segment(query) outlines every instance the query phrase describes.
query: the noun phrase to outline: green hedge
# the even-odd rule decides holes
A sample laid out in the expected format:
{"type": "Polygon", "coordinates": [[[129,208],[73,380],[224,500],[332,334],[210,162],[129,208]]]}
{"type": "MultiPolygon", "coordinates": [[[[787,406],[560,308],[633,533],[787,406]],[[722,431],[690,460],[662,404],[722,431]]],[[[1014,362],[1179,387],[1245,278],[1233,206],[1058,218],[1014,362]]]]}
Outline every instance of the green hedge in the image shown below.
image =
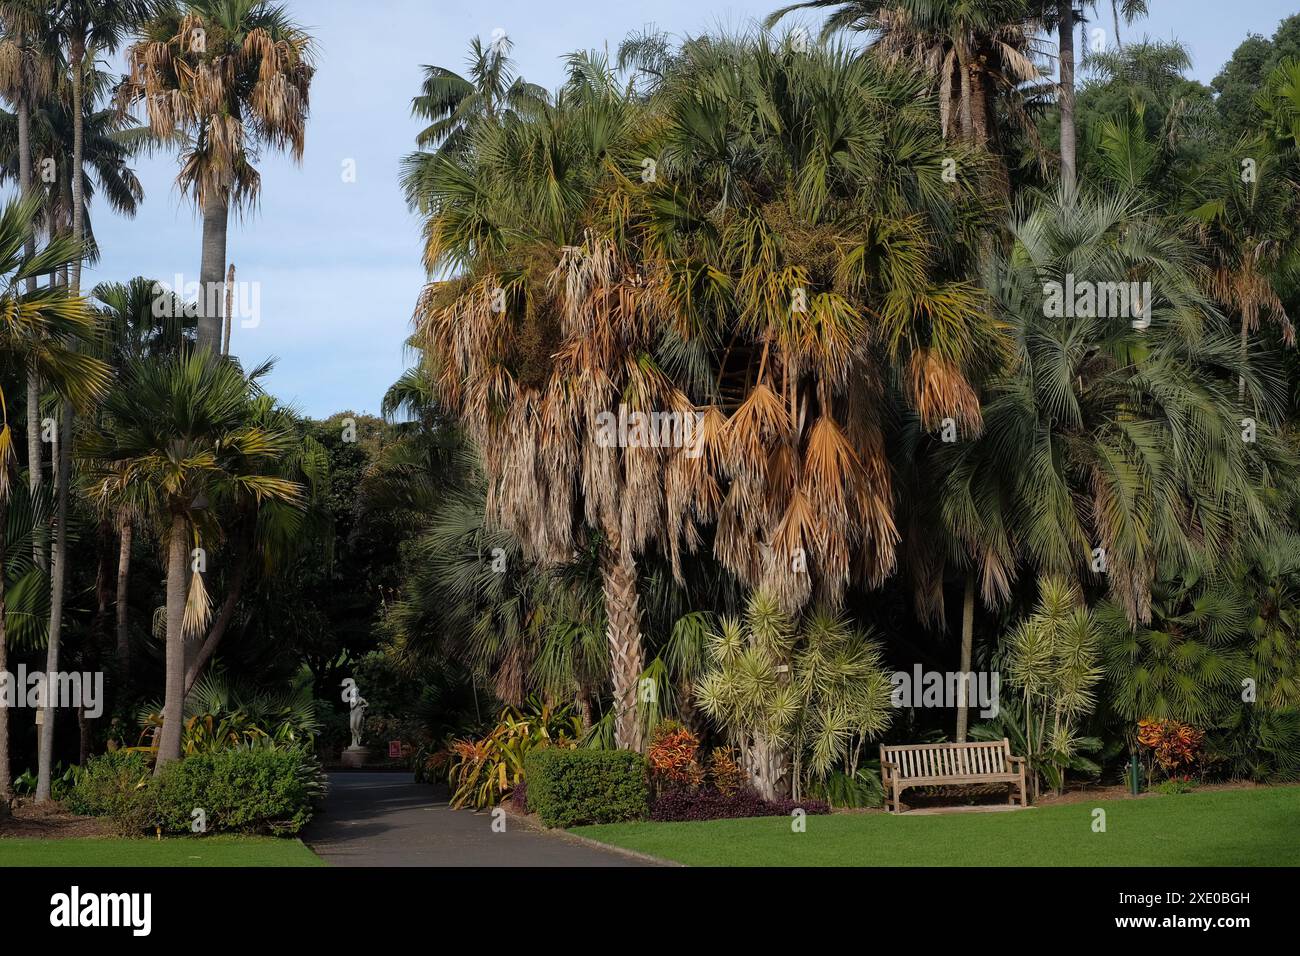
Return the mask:
{"type": "Polygon", "coordinates": [[[528,807],[549,827],[566,827],[584,824],[621,822],[646,818],[649,810],[649,790],[645,760],[640,754],[621,750],[610,751],[548,747],[532,751],[525,757],[525,775],[528,807]]]}
{"type": "Polygon", "coordinates": [[[166,766],[157,777],[151,774],[144,756],[137,754],[106,754],[88,761],[67,804],[74,812],[111,818],[119,830],[130,834],[159,828],[170,833],[193,833],[196,808],[204,812],[207,833],[228,832],[289,834],[298,832],[310,819],[325,788],[319,763],[311,752],[301,747],[281,749],[261,747],[231,749],[189,756],[166,766]]]}

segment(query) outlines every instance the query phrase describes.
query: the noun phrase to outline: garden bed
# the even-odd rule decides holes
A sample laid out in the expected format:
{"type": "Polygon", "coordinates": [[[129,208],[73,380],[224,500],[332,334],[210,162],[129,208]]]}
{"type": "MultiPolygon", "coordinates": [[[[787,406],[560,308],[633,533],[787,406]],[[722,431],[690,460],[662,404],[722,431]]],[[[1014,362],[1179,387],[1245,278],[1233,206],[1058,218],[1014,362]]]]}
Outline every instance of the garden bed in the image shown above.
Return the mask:
{"type": "Polygon", "coordinates": [[[114,832],[111,824],[103,819],[71,813],[58,803],[38,804],[24,802],[16,806],[11,817],[0,821],[0,839],[62,839],[84,837],[106,836],[114,832]]]}

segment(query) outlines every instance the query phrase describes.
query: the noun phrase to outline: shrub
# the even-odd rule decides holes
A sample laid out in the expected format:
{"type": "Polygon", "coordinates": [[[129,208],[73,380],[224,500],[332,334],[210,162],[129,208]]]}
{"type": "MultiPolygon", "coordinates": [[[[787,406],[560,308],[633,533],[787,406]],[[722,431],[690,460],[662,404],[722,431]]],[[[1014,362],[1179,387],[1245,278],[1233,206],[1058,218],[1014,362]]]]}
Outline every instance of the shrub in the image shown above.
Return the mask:
{"type": "Polygon", "coordinates": [[[1198,784],[1189,777],[1173,777],[1158,784],[1154,788],[1155,792],[1167,795],[1175,795],[1193,792],[1198,784]]]}
{"type": "Polygon", "coordinates": [[[1138,722],[1138,742],[1149,751],[1152,758],[1168,776],[1199,763],[1201,756],[1201,750],[1205,734],[1195,727],[1175,720],[1143,719],[1138,722]]]}
{"type": "Polygon", "coordinates": [[[664,787],[697,786],[701,783],[703,775],[697,760],[699,741],[695,734],[675,721],[665,721],[656,728],[647,750],[646,759],[652,778],[657,785],[664,787]]]}
{"type": "Polygon", "coordinates": [[[591,823],[607,823],[644,819],[648,812],[649,792],[645,759],[639,754],[622,750],[571,750],[549,747],[532,751],[526,758],[527,799],[530,809],[537,813],[547,827],[563,827],[591,823]]]}
{"type": "Polygon", "coordinates": [[[207,833],[227,831],[283,834],[296,833],[307,823],[324,791],[323,776],[317,758],[305,747],[280,748],[263,746],[222,750],[192,755],[166,766],[156,778],[152,774],[148,756],[138,752],[115,752],[91,759],[82,770],[66,804],[72,812],[109,818],[120,832],[131,834],[158,828],[172,833],[191,833],[195,809],[203,809],[207,833]]]}
{"type": "Polygon", "coordinates": [[[65,802],[68,809],[76,814],[110,818],[119,829],[127,833],[137,833],[151,826],[153,816],[150,760],[146,754],[130,751],[114,751],[89,759],[79,772],[65,802]]]}
{"type": "Polygon", "coordinates": [[[788,816],[796,809],[801,809],[810,816],[830,813],[828,804],[816,799],[768,801],[751,788],[742,788],[728,795],[708,786],[695,791],[680,789],[665,792],[656,799],[650,817],[654,821],[667,822],[699,821],[749,817],[788,816]]]}
{"type": "Polygon", "coordinates": [[[156,780],[154,800],[155,825],[169,832],[190,832],[195,809],[202,809],[206,816],[206,832],[262,832],[280,835],[298,832],[312,817],[315,804],[324,793],[319,762],[307,748],[298,747],[283,749],[255,747],[195,754],[165,767],[156,780]]]}

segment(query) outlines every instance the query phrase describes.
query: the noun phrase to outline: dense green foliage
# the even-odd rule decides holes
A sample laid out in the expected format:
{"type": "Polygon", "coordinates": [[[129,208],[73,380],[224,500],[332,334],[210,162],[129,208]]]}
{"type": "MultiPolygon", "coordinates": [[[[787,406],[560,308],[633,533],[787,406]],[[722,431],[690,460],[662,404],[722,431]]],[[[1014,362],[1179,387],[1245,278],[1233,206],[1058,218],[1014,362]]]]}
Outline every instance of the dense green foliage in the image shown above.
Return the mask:
{"type": "Polygon", "coordinates": [[[319,762],[307,748],[255,746],[231,748],[190,755],[154,777],[144,754],[118,751],[90,759],[81,771],[68,803],[69,809],[82,814],[107,817],[126,835],[158,830],[172,834],[224,832],[286,834],[297,833],[309,821],[325,790],[319,762]]]}
{"type": "Polygon", "coordinates": [[[645,760],[640,754],[619,750],[607,751],[545,747],[531,751],[525,759],[528,810],[537,814],[546,826],[565,827],[586,823],[608,823],[644,819],[649,811],[649,789],[645,760]]]}

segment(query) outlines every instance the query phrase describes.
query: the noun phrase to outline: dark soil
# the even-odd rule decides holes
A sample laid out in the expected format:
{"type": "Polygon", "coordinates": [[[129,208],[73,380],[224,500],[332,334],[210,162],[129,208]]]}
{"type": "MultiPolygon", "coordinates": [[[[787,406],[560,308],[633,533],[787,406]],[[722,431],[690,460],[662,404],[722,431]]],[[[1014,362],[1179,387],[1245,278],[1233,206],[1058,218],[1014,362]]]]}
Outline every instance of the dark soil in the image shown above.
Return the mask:
{"type": "Polygon", "coordinates": [[[99,818],[80,816],[66,811],[60,804],[54,803],[38,805],[33,803],[20,801],[8,818],[0,819],[0,838],[30,838],[53,839],[80,837],[109,836],[114,833],[108,821],[99,818]]]}

